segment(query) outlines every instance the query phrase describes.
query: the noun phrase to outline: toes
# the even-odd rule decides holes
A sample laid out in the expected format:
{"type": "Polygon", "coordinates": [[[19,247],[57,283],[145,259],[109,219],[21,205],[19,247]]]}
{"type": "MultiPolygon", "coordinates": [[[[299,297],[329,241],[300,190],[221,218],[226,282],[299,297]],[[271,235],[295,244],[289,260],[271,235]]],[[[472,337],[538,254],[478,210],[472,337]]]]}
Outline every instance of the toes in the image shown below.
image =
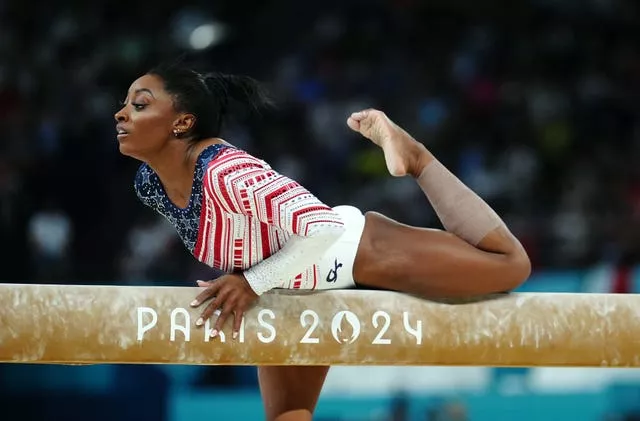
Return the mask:
{"type": "Polygon", "coordinates": [[[365,119],[371,113],[372,109],[367,109],[361,111],[352,113],[350,118],[352,118],[357,121],[359,121],[365,119]]]}
{"type": "Polygon", "coordinates": [[[347,125],[353,130],[357,132],[361,131],[360,130],[360,124],[359,120],[354,119],[353,117],[349,117],[347,120],[347,125]]]}

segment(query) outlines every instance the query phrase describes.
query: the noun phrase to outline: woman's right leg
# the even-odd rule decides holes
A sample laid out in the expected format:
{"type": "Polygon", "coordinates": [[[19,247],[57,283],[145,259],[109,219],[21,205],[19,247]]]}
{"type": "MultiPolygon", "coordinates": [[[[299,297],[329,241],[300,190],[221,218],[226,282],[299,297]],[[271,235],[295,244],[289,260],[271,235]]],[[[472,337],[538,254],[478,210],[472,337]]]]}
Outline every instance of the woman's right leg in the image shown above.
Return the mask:
{"type": "Polygon", "coordinates": [[[321,390],[330,366],[259,366],[258,371],[259,383],[267,421],[311,421],[321,390]]]}
{"type": "Polygon", "coordinates": [[[471,295],[492,293],[514,289],[530,275],[530,264],[526,251],[494,210],[439,162],[428,150],[379,111],[369,110],[354,114],[348,121],[349,126],[382,148],[390,174],[397,176],[413,176],[425,194],[442,223],[446,231],[411,227],[372,212],[367,214],[365,226],[354,264],[354,277],[359,284],[373,287],[398,290],[423,296],[442,295],[471,295]]]}

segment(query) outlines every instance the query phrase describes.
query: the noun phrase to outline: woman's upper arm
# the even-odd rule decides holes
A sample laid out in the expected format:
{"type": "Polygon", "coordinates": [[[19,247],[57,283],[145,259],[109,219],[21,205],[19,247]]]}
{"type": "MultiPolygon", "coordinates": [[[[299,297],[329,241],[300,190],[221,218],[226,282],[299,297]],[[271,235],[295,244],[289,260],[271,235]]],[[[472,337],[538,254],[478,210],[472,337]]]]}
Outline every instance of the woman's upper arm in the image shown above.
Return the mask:
{"type": "Polygon", "coordinates": [[[343,221],[339,214],[321,201],[299,183],[277,172],[258,159],[249,156],[244,158],[242,168],[231,173],[219,170],[210,172],[210,179],[208,184],[212,186],[212,192],[218,200],[229,212],[242,214],[254,217],[264,223],[276,226],[289,233],[301,236],[313,236],[321,232],[334,231],[343,232],[343,221]]]}

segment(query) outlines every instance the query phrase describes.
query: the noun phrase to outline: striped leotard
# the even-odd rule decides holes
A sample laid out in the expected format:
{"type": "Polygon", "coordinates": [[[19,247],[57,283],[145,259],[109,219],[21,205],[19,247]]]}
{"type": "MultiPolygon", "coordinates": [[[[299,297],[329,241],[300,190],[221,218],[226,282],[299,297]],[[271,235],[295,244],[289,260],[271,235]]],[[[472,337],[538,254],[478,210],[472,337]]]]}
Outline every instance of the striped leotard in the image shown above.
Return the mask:
{"type": "Polygon", "coordinates": [[[215,144],[204,149],[197,158],[190,200],[186,208],[180,208],[170,201],[156,173],[146,163],[140,166],[134,181],[135,192],[142,202],[163,216],[174,226],[187,249],[200,261],[214,268],[227,272],[242,271],[254,290],[259,294],[276,287],[287,288],[316,289],[318,281],[318,260],[338,240],[344,231],[344,224],[340,214],[319,200],[297,182],[275,171],[265,162],[241,150],[223,144],[215,144]]]}

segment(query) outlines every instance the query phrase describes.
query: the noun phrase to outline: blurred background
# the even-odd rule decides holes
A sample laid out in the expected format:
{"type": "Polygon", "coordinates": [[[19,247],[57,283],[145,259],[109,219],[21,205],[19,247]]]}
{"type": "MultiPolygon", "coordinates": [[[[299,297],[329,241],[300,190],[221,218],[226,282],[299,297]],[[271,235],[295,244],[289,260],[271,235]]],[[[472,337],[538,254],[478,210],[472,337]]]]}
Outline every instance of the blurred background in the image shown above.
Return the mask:
{"type": "MultiPolygon", "coordinates": [[[[501,214],[526,246],[535,268],[523,291],[640,293],[640,274],[637,266],[640,249],[640,30],[640,3],[636,0],[482,0],[376,0],[164,2],[144,0],[59,0],[55,2],[0,0],[0,237],[2,241],[1,282],[143,285],[193,285],[194,280],[217,275],[193,260],[169,225],[137,201],[131,185],[138,163],[118,154],[113,116],[132,81],[154,65],[183,55],[208,69],[247,74],[265,82],[280,105],[277,111],[260,119],[237,118],[225,128],[226,140],[270,162],[277,170],[300,181],[329,205],[346,203],[383,212],[410,224],[441,227],[423,195],[412,181],[389,178],[380,151],[351,133],[344,122],[348,114],[363,107],[378,107],[422,142],[501,214]]],[[[318,407],[318,421],[461,421],[540,420],[627,421],[640,419],[640,371],[633,369],[496,369],[480,367],[354,367],[332,369],[318,407]]],[[[89,367],[0,365],[1,420],[127,420],[263,419],[254,369],[238,367],[98,366],[89,367]]]]}

